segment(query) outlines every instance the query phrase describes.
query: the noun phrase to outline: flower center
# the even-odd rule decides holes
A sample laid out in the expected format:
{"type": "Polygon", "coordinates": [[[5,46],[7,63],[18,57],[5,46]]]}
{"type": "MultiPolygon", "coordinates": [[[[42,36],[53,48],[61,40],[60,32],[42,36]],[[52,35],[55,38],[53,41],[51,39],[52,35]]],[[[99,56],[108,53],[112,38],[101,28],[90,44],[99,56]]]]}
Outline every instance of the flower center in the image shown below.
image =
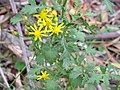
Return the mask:
{"type": "Polygon", "coordinates": [[[41,32],[38,30],[35,31],[35,36],[38,37],[41,35],[41,32]]]}
{"type": "Polygon", "coordinates": [[[49,26],[51,23],[48,21],[46,21],[46,26],[49,26]]]}
{"type": "Polygon", "coordinates": [[[44,78],[45,79],[49,76],[45,74],[41,76],[44,78]]]}
{"type": "Polygon", "coordinates": [[[58,28],[54,28],[54,31],[57,32],[58,32],[58,28]]]}

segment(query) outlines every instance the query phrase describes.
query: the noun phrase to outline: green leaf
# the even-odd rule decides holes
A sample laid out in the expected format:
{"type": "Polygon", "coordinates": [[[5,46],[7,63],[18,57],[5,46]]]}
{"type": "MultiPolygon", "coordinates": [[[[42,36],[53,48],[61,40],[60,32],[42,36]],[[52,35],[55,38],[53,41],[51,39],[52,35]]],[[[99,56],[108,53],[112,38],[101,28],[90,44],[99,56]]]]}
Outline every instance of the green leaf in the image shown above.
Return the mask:
{"type": "Polygon", "coordinates": [[[73,87],[70,86],[66,87],[66,90],[72,90],[72,88],[73,87]]]}
{"type": "Polygon", "coordinates": [[[28,74],[33,74],[31,75],[36,74],[40,74],[41,67],[36,65],[34,65],[33,68],[31,68],[28,74]]]}
{"type": "Polygon", "coordinates": [[[34,74],[29,74],[28,73],[27,78],[33,80],[34,78],[34,80],[38,77],[34,74]]]}
{"type": "Polygon", "coordinates": [[[30,14],[37,13],[36,8],[37,10],[38,6],[31,5],[27,5],[21,10],[23,14],[30,14]]]}
{"type": "Polygon", "coordinates": [[[104,0],[104,2],[103,2],[106,6],[108,10],[112,13],[113,13],[113,3],[109,0],[104,0]]]}
{"type": "Polygon", "coordinates": [[[28,1],[32,6],[36,6],[36,4],[35,0],[28,0],[28,1]]]}
{"type": "Polygon", "coordinates": [[[114,74],[110,75],[113,79],[118,80],[120,80],[120,75],[112,75],[114,74]]]}
{"type": "Polygon", "coordinates": [[[77,39],[81,41],[82,42],[86,41],[85,40],[85,34],[82,32],[77,32],[76,35],[77,35],[77,39]]]}
{"type": "Polygon", "coordinates": [[[102,74],[105,74],[106,70],[105,66],[101,65],[100,64],[100,69],[102,72],[102,74]]]}
{"type": "Polygon", "coordinates": [[[106,85],[109,85],[109,80],[110,78],[108,74],[104,74],[102,75],[103,79],[103,83],[106,85]]]}
{"type": "Polygon", "coordinates": [[[19,14],[17,14],[12,18],[10,20],[12,24],[16,24],[21,21],[23,20],[21,15],[19,14]]]}
{"type": "Polygon", "coordinates": [[[75,9],[77,10],[80,6],[80,0],[75,0],[75,9]]]}
{"type": "Polygon", "coordinates": [[[70,84],[76,88],[79,86],[80,87],[82,87],[82,77],[78,77],[74,79],[71,79],[70,83],[72,83],[70,84]]]}
{"type": "Polygon", "coordinates": [[[44,56],[40,53],[39,52],[36,56],[36,57],[37,64],[41,64],[44,65],[44,60],[45,60],[44,56]]]}
{"type": "Polygon", "coordinates": [[[86,89],[85,87],[85,90],[96,90],[96,88],[91,84],[86,84],[88,85],[86,89]]]}
{"type": "Polygon", "coordinates": [[[89,26],[89,28],[92,34],[93,33],[94,35],[95,32],[98,27],[99,26],[94,25],[90,25],[92,26],[89,26]]]}
{"type": "Polygon", "coordinates": [[[73,43],[75,42],[69,42],[66,47],[67,49],[70,53],[75,52],[78,50],[78,46],[75,44],[73,43]]]}
{"type": "Polygon", "coordinates": [[[88,72],[93,72],[94,68],[95,70],[96,62],[92,62],[92,64],[89,60],[87,61],[88,65],[84,66],[85,71],[88,72]]]}
{"type": "Polygon", "coordinates": [[[47,80],[46,83],[46,90],[62,90],[60,87],[55,81],[51,80],[47,80]]]}
{"type": "Polygon", "coordinates": [[[70,74],[70,78],[74,79],[78,77],[78,76],[82,74],[82,71],[80,67],[76,66],[70,74]]]}
{"type": "Polygon", "coordinates": [[[104,47],[102,46],[98,46],[98,50],[101,51],[105,50],[104,49],[104,47]]]}
{"type": "Polygon", "coordinates": [[[46,5],[47,0],[43,0],[41,1],[42,5],[46,5]]]}
{"type": "Polygon", "coordinates": [[[85,14],[85,16],[95,16],[95,13],[89,12],[87,11],[85,14]]]}
{"type": "Polygon", "coordinates": [[[37,9],[40,8],[40,9],[44,7],[45,6],[40,6],[36,5],[36,4],[35,0],[29,0],[30,5],[25,5],[25,7],[21,10],[23,14],[30,14],[37,13],[37,9]]]}
{"type": "Polygon", "coordinates": [[[62,65],[66,70],[70,69],[71,62],[69,58],[67,58],[63,60],[63,65],[62,65]]]}
{"type": "Polygon", "coordinates": [[[88,80],[89,79],[88,75],[84,75],[84,77],[82,79],[82,84],[81,84],[84,88],[84,86],[88,80]]]}
{"type": "Polygon", "coordinates": [[[100,82],[101,76],[99,74],[95,74],[93,73],[90,78],[89,77],[88,83],[95,84],[99,84],[100,82]]]}
{"type": "Polygon", "coordinates": [[[45,61],[46,60],[50,63],[52,64],[56,59],[58,54],[57,53],[57,49],[55,47],[51,47],[47,44],[43,46],[42,47],[42,53],[45,57],[45,61]]]}
{"type": "Polygon", "coordinates": [[[83,22],[82,25],[88,27],[89,27],[89,26],[88,22],[83,22]]]}
{"type": "Polygon", "coordinates": [[[25,63],[19,60],[15,63],[15,68],[18,70],[23,70],[21,69],[25,67],[25,63]]]}
{"type": "Polygon", "coordinates": [[[79,18],[79,16],[75,14],[74,15],[70,15],[72,16],[72,20],[75,21],[79,18]]]}
{"type": "Polygon", "coordinates": [[[89,46],[86,48],[86,52],[88,55],[92,55],[96,54],[96,50],[93,48],[91,47],[93,46],[89,46]]]}
{"type": "Polygon", "coordinates": [[[64,8],[67,2],[67,0],[64,0],[63,6],[64,8]]]}
{"type": "Polygon", "coordinates": [[[71,64],[72,64],[71,58],[69,57],[72,57],[68,54],[70,53],[65,50],[62,55],[61,54],[60,60],[63,60],[63,65],[62,65],[66,70],[70,69],[71,64]]]}
{"type": "Polygon", "coordinates": [[[61,5],[57,3],[53,0],[52,0],[53,8],[55,8],[57,10],[62,10],[62,5],[61,5]]]}
{"type": "Polygon", "coordinates": [[[28,80],[29,79],[31,79],[34,80],[32,79],[36,80],[37,76],[36,75],[40,74],[41,67],[36,65],[33,65],[33,68],[31,68],[27,75],[28,80]]]}

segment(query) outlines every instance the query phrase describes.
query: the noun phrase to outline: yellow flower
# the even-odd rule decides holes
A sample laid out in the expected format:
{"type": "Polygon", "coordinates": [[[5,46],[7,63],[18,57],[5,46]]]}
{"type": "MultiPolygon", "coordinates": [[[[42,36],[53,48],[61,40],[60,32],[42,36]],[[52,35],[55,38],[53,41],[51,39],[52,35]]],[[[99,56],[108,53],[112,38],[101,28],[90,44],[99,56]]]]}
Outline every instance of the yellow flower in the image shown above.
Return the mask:
{"type": "Polygon", "coordinates": [[[39,24],[43,24],[43,25],[48,27],[53,24],[52,22],[52,18],[49,18],[51,19],[44,21],[46,20],[42,20],[41,18],[39,18],[37,24],[38,22],[38,26],[39,24]]]}
{"type": "Polygon", "coordinates": [[[19,33],[14,30],[11,31],[13,35],[19,35],[17,34],[19,33]]]}
{"type": "Polygon", "coordinates": [[[51,14],[53,17],[57,16],[57,14],[56,10],[53,10],[51,13],[51,14]]]}
{"type": "Polygon", "coordinates": [[[44,10],[43,8],[39,14],[36,14],[32,15],[38,18],[38,19],[41,18],[43,20],[51,20],[48,18],[52,16],[48,14],[50,13],[49,12],[51,11],[51,8],[44,8],[44,10]]]}
{"type": "Polygon", "coordinates": [[[63,26],[64,23],[62,23],[59,25],[58,26],[58,22],[56,22],[55,26],[50,26],[50,28],[49,32],[51,32],[50,36],[54,34],[59,35],[60,32],[62,32],[62,30],[60,30],[66,26],[63,26]]]}
{"type": "Polygon", "coordinates": [[[43,71],[45,72],[41,71],[42,75],[38,75],[37,78],[37,80],[44,79],[45,80],[50,79],[49,76],[49,74],[47,74],[47,71],[43,71]]]}
{"type": "Polygon", "coordinates": [[[54,19],[55,22],[58,22],[58,18],[56,16],[54,19]]]}
{"type": "Polygon", "coordinates": [[[44,29],[46,30],[42,30],[43,26],[42,23],[37,29],[37,27],[34,23],[34,26],[30,26],[30,27],[33,31],[34,32],[29,32],[29,35],[34,35],[36,37],[34,39],[35,41],[39,39],[42,43],[41,35],[42,36],[47,36],[49,35],[45,34],[47,32],[47,28],[44,29]]]}

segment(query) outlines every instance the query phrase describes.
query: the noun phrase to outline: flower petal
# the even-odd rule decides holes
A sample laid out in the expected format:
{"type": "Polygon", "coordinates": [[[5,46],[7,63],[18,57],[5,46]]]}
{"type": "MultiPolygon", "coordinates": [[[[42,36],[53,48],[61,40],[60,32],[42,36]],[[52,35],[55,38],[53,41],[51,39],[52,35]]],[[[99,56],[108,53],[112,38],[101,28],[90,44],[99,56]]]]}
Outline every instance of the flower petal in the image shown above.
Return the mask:
{"type": "Polygon", "coordinates": [[[39,39],[41,43],[42,41],[41,37],[40,36],[39,39]]]}
{"type": "Polygon", "coordinates": [[[36,33],[32,32],[28,32],[29,35],[34,35],[36,33]]]}
{"type": "Polygon", "coordinates": [[[30,26],[30,28],[34,31],[35,31],[35,27],[34,29],[33,26],[30,26]]]}
{"type": "Polygon", "coordinates": [[[37,27],[34,23],[34,27],[36,31],[37,29],[37,27]]]}
{"type": "Polygon", "coordinates": [[[35,37],[34,40],[36,41],[38,37],[35,37]]]}

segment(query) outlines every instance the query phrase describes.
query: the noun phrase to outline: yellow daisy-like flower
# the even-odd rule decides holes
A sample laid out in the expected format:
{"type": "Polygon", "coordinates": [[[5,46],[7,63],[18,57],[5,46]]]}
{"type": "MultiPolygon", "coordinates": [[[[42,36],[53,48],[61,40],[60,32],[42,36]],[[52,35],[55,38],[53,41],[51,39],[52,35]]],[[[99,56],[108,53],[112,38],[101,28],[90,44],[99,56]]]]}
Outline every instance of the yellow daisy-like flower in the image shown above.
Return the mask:
{"type": "Polygon", "coordinates": [[[30,26],[30,27],[33,31],[34,32],[29,32],[29,35],[34,35],[36,37],[34,39],[35,41],[39,39],[42,43],[41,35],[42,36],[49,36],[45,33],[47,32],[47,28],[44,29],[46,30],[42,30],[43,26],[42,23],[37,29],[37,27],[34,23],[34,26],[30,26]]]}
{"type": "Polygon", "coordinates": [[[54,20],[56,22],[58,22],[58,17],[55,17],[54,20]]]}
{"type": "Polygon", "coordinates": [[[61,23],[59,26],[57,21],[56,24],[54,26],[50,26],[50,28],[49,32],[51,32],[50,36],[54,34],[59,35],[60,32],[63,32],[61,29],[65,27],[63,24],[65,23],[61,23]]]}
{"type": "Polygon", "coordinates": [[[38,75],[37,78],[37,80],[44,79],[45,80],[49,80],[50,78],[49,79],[49,74],[47,74],[47,71],[43,71],[45,72],[41,71],[42,75],[38,75]]]}
{"type": "Polygon", "coordinates": [[[49,27],[51,25],[53,25],[52,20],[52,18],[49,18],[51,19],[44,21],[46,20],[42,20],[40,17],[37,22],[39,24],[37,25],[42,24],[47,27],[49,27]]]}
{"type": "Polygon", "coordinates": [[[57,16],[57,14],[56,10],[53,10],[51,13],[51,14],[53,17],[57,16]]]}
{"type": "Polygon", "coordinates": [[[18,32],[17,32],[14,30],[11,31],[13,35],[19,35],[18,32]]]}
{"type": "Polygon", "coordinates": [[[48,14],[50,13],[49,12],[51,11],[51,8],[44,8],[44,10],[43,8],[39,14],[36,14],[32,15],[38,18],[38,19],[41,18],[43,20],[48,20],[49,22],[50,18],[48,18],[52,16],[48,14]]]}

